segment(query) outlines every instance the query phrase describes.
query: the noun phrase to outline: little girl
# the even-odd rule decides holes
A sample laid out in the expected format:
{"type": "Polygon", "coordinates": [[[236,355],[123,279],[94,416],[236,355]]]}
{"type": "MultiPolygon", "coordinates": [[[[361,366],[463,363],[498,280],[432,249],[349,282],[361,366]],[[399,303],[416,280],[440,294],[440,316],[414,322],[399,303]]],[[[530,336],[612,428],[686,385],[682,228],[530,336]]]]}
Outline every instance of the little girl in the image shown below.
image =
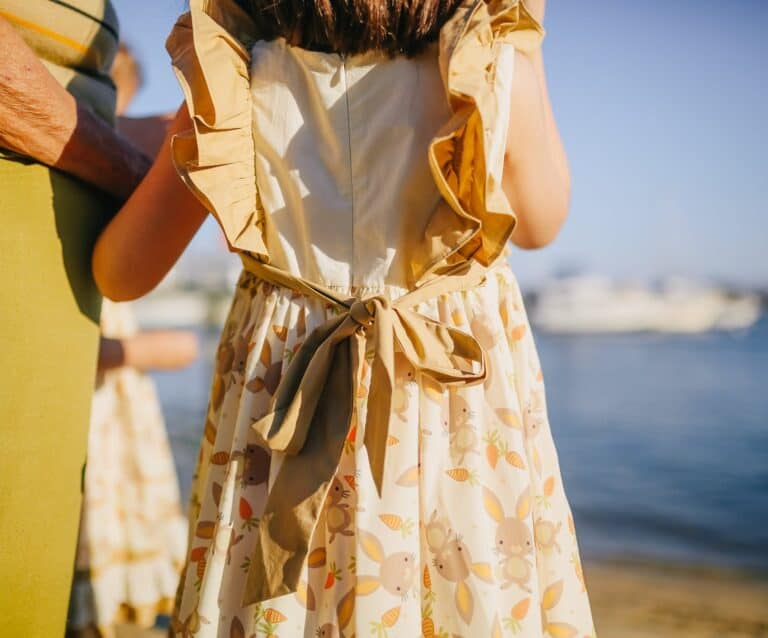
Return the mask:
{"type": "Polygon", "coordinates": [[[567,212],[569,172],[548,99],[541,52],[543,1],[495,0],[323,0],[193,0],[167,42],[186,99],[154,168],[101,237],[94,254],[94,273],[104,295],[130,299],[149,291],[171,267],[209,212],[213,213],[244,266],[220,343],[190,509],[189,550],[171,627],[174,636],[467,636],[580,637],[594,635],[573,525],[548,424],[542,376],[518,286],[505,260],[507,240],[526,248],[546,245],[557,233],[567,212]]]}

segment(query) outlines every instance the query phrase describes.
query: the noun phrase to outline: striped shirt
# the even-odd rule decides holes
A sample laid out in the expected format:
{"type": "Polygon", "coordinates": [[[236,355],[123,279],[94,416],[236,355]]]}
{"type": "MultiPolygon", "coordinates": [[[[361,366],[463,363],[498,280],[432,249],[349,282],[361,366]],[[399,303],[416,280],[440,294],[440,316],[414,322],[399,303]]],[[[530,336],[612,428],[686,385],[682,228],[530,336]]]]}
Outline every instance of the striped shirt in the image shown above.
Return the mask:
{"type": "Polygon", "coordinates": [[[80,103],[89,107],[107,122],[113,123],[116,93],[109,72],[118,46],[118,23],[116,14],[109,0],[0,0],[0,15],[13,25],[51,73],[80,103]]]}

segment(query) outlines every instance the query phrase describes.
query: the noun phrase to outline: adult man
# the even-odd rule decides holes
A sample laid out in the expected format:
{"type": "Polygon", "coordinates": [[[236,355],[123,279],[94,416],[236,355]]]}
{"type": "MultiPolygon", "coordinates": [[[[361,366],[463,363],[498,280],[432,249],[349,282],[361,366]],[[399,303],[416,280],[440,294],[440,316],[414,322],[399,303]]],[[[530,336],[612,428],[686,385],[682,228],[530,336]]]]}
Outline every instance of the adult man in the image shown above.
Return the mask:
{"type": "Polygon", "coordinates": [[[57,636],[63,633],[80,506],[80,485],[99,334],[98,319],[101,299],[90,275],[90,254],[95,237],[118,203],[128,197],[150,166],[150,158],[113,130],[115,90],[107,74],[117,47],[117,19],[107,0],[0,0],[0,355],[0,447],[4,454],[0,471],[0,569],[5,585],[0,591],[0,614],[3,636],[57,636]]]}

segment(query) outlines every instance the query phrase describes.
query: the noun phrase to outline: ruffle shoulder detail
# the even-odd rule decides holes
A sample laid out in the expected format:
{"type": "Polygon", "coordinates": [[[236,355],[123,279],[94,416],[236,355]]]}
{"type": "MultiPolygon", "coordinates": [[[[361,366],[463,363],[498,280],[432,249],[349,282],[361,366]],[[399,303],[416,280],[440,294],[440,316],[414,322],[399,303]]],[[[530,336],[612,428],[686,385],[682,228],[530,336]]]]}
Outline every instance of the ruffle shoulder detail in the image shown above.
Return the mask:
{"type": "Polygon", "coordinates": [[[444,85],[453,115],[429,146],[429,160],[433,177],[444,200],[432,216],[426,229],[427,251],[421,259],[416,259],[414,277],[418,280],[431,273],[449,272],[452,268],[472,259],[488,266],[502,254],[516,222],[516,217],[501,187],[505,144],[509,122],[509,102],[512,67],[511,49],[526,52],[539,47],[544,36],[544,29],[530,14],[521,0],[465,0],[441,30],[439,48],[439,62],[444,85]]]}
{"type": "Polygon", "coordinates": [[[255,174],[250,83],[250,49],[258,38],[253,21],[233,0],[190,0],[190,12],[181,15],[165,42],[175,73],[181,85],[194,128],[173,136],[172,155],[177,172],[195,195],[218,220],[231,249],[251,253],[263,261],[269,261],[263,233],[265,214],[259,202],[255,174]]]}

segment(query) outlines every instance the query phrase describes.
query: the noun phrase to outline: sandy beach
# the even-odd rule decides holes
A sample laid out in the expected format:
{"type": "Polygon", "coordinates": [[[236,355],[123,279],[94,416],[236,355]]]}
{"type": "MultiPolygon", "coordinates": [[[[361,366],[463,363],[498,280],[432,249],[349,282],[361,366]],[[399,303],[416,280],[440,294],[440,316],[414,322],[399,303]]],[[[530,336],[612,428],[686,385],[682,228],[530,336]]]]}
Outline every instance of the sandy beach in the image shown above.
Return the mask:
{"type": "MultiPolygon", "coordinates": [[[[603,638],[768,638],[768,579],[760,579],[741,573],[716,569],[641,563],[593,563],[585,565],[585,573],[590,590],[598,637],[603,638]]],[[[163,638],[167,633],[159,630],[141,632],[125,628],[118,633],[119,638],[163,638]]],[[[397,636],[393,631],[392,638],[413,638],[397,636]]]]}
{"type": "Polygon", "coordinates": [[[637,563],[592,563],[585,566],[585,573],[590,591],[598,636],[602,638],[757,638],[768,637],[768,580],[754,578],[740,573],[712,569],[637,563]]]}

